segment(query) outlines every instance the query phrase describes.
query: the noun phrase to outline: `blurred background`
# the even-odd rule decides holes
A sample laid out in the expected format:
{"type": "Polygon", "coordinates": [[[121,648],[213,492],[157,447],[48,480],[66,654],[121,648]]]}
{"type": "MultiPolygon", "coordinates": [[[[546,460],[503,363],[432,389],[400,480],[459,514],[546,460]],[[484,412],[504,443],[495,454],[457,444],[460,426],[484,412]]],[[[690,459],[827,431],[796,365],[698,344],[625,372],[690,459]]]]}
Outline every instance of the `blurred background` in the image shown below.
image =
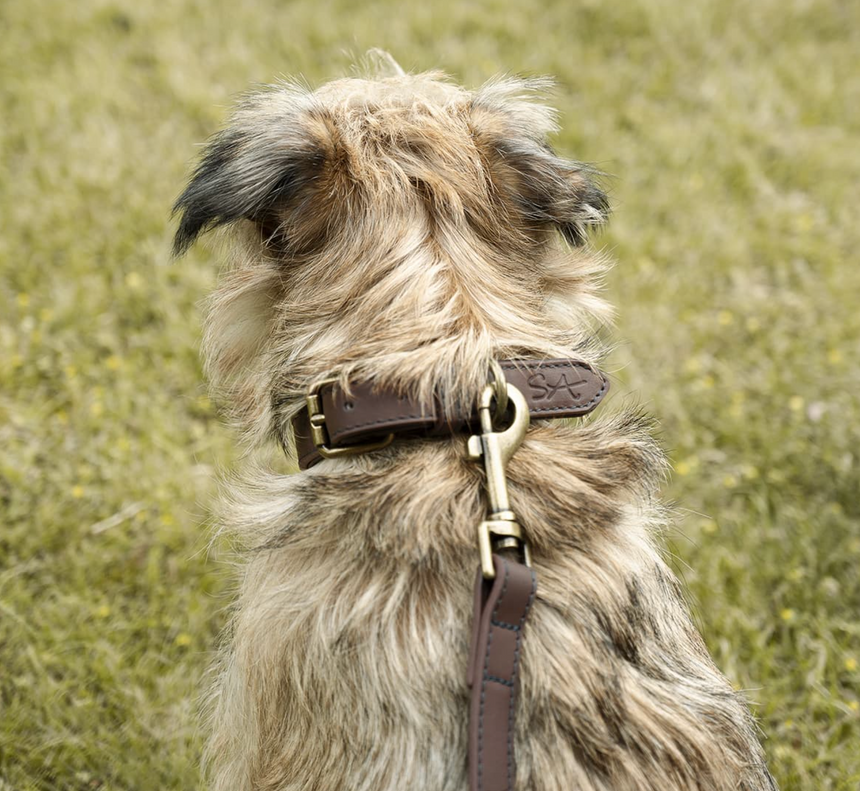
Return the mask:
{"type": "Polygon", "coordinates": [[[441,68],[471,87],[501,72],[554,75],[563,130],[554,143],[566,155],[594,163],[607,174],[615,215],[598,242],[618,261],[608,280],[608,296],[618,309],[614,399],[638,400],[657,417],[675,470],[665,495],[678,506],[666,549],[688,586],[696,617],[718,664],[755,704],[771,765],[784,790],[860,788],[860,518],[858,454],[860,178],[860,4],[846,0],[618,0],[442,0],[411,5],[391,0],[301,2],[200,0],[4,0],[0,10],[0,501],[0,789],[189,789],[199,784],[197,705],[230,599],[232,574],[224,548],[209,550],[209,512],[218,474],[236,462],[233,441],[207,397],[198,357],[202,298],[212,289],[218,269],[213,247],[202,244],[176,264],[169,259],[170,210],[201,142],[219,127],[238,92],[285,75],[303,75],[312,85],[344,74],[368,47],[385,47],[408,69],[441,68]]]}

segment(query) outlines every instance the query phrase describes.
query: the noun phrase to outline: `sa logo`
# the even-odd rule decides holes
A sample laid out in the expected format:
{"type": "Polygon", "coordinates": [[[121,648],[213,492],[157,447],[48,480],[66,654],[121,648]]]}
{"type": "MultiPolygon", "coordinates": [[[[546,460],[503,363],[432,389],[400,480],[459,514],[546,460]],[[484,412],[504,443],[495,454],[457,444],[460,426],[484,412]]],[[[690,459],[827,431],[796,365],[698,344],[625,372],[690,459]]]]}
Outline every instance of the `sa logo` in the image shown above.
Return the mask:
{"type": "Polygon", "coordinates": [[[580,392],[574,388],[578,386],[587,383],[587,379],[581,378],[573,382],[569,381],[565,372],[561,373],[557,381],[551,382],[544,373],[538,372],[528,378],[527,383],[531,389],[534,400],[551,400],[561,390],[567,391],[572,398],[578,400],[580,397],[580,392]]]}

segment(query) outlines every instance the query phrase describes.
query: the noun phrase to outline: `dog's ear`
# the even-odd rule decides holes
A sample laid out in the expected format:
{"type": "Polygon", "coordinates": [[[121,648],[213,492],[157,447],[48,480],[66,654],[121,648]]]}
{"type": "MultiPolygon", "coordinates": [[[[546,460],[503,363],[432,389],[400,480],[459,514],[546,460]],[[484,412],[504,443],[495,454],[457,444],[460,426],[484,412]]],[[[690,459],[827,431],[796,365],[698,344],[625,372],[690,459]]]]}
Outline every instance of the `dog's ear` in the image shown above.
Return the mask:
{"type": "Polygon", "coordinates": [[[586,241],[588,230],[605,222],[609,213],[608,198],[598,183],[598,173],[587,165],[566,160],[556,155],[545,139],[556,129],[554,110],[534,100],[535,95],[546,90],[548,83],[543,80],[521,80],[509,79],[492,82],[480,90],[473,98],[470,114],[473,135],[485,161],[494,190],[512,204],[528,224],[555,226],[571,245],[581,245],[586,241]]]}
{"type": "Polygon", "coordinates": [[[602,225],[610,212],[607,196],[595,182],[595,176],[586,166],[559,158],[551,149],[526,145],[516,141],[496,141],[492,154],[495,183],[503,182],[528,222],[554,225],[571,245],[581,245],[586,242],[589,229],[602,225]]]}
{"type": "Polygon", "coordinates": [[[274,91],[266,91],[250,96],[240,105],[227,129],[215,135],[207,145],[186,189],[176,202],[172,213],[181,215],[173,249],[175,255],[182,255],[202,232],[242,220],[250,220],[258,226],[261,241],[271,243],[284,229],[284,210],[288,205],[303,203],[318,188],[333,146],[330,125],[309,103],[307,95],[292,87],[282,87],[274,91]]]}

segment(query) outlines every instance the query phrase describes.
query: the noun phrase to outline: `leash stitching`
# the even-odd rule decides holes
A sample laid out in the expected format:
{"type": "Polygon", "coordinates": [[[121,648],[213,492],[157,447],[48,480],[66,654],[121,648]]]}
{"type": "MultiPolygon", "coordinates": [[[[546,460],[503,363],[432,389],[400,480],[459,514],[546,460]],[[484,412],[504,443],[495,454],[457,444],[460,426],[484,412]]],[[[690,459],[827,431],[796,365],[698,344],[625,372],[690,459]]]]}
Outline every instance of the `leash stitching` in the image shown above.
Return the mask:
{"type": "Polygon", "coordinates": [[[531,591],[517,630],[516,643],[511,678],[511,689],[509,707],[507,756],[508,760],[508,789],[511,791],[513,778],[513,728],[514,710],[516,695],[516,683],[518,679],[518,667],[522,636],[522,628],[530,610],[536,593],[536,574],[530,569],[531,581],[531,591]]]}
{"type": "MultiPolygon", "coordinates": [[[[489,671],[489,664],[490,650],[493,634],[491,628],[488,633],[487,649],[485,653],[485,659],[482,677],[481,692],[481,701],[479,721],[478,777],[478,788],[483,788],[482,780],[483,772],[483,748],[484,744],[483,733],[484,729],[483,727],[486,693],[486,685],[488,680],[496,680],[490,678],[489,671]]],[[[507,590],[509,574],[509,567],[507,561],[503,561],[505,568],[505,575],[501,593],[496,602],[491,618],[491,623],[495,618],[507,590]]]]}

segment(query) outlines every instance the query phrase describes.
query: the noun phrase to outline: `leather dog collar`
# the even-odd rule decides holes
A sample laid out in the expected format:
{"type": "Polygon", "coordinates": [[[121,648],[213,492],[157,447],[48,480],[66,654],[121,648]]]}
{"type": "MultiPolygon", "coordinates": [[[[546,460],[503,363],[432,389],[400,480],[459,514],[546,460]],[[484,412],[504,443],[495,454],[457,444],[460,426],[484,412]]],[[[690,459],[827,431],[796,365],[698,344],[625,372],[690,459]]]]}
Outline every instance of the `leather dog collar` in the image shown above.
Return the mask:
{"type": "MultiPolygon", "coordinates": [[[[397,436],[443,436],[470,430],[477,422],[473,411],[446,419],[437,400],[421,402],[375,386],[371,383],[351,383],[348,396],[335,382],[327,381],[311,389],[306,406],[292,420],[300,470],[306,470],[325,457],[369,450],[387,445],[397,436]]],[[[585,415],[598,405],[610,388],[607,378],[584,362],[570,359],[528,360],[500,360],[505,379],[525,395],[531,419],[567,418],[585,415]]]]}

